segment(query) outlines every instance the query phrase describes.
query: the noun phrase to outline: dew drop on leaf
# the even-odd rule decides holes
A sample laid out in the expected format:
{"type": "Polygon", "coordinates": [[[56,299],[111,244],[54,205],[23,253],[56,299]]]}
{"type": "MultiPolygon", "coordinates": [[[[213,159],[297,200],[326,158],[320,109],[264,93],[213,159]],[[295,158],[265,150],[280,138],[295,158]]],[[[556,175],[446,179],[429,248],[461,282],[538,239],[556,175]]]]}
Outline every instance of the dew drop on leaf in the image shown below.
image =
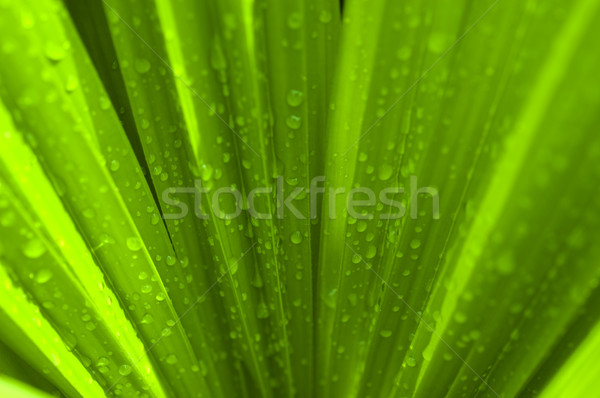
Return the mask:
{"type": "Polygon", "coordinates": [[[25,244],[23,248],[23,252],[26,257],[35,259],[40,257],[46,252],[46,248],[43,242],[39,239],[35,238],[30,240],[25,244]]]}
{"type": "Polygon", "coordinates": [[[364,232],[367,228],[367,223],[363,220],[362,220],[357,223],[356,230],[359,232],[364,232]]]}
{"type": "Polygon", "coordinates": [[[146,284],[141,287],[141,292],[144,293],[150,293],[152,290],[152,285],[148,284],[146,284]]]}
{"type": "Polygon", "coordinates": [[[132,251],[139,251],[142,247],[142,243],[140,239],[136,237],[129,237],[126,242],[128,249],[132,251]]]}
{"type": "Polygon", "coordinates": [[[170,255],[166,257],[166,264],[169,266],[173,266],[176,262],[176,258],[170,255]]]}
{"type": "Polygon", "coordinates": [[[406,366],[410,367],[414,367],[416,366],[416,362],[415,358],[410,355],[407,355],[407,356],[404,363],[405,363],[406,366]]]}
{"type": "Polygon", "coordinates": [[[110,164],[110,170],[114,172],[118,171],[120,166],[120,164],[118,160],[112,160],[110,164]]]}
{"type": "Polygon", "coordinates": [[[55,306],[53,302],[49,301],[44,301],[46,302],[42,302],[42,307],[46,309],[51,309],[55,308],[55,306]]]}
{"type": "Polygon", "coordinates": [[[124,364],[119,367],[119,373],[121,376],[125,376],[129,375],[132,371],[132,367],[131,366],[127,364],[124,364]]]}
{"type": "Polygon", "coordinates": [[[398,50],[396,54],[399,59],[405,61],[409,59],[411,55],[412,51],[411,47],[407,45],[405,45],[398,50]]]}
{"type": "Polygon", "coordinates": [[[391,177],[393,173],[393,169],[391,165],[387,164],[384,164],[379,167],[378,172],[378,178],[383,181],[387,181],[391,177]]]}
{"type": "Polygon", "coordinates": [[[390,337],[392,335],[392,331],[388,330],[381,330],[380,332],[380,336],[386,338],[390,337]]]}
{"type": "Polygon", "coordinates": [[[269,312],[267,306],[264,302],[261,301],[258,305],[257,312],[256,310],[257,318],[260,319],[264,319],[269,317],[269,312]]]}
{"type": "Polygon", "coordinates": [[[330,12],[326,10],[322,10],[320,13],[319,18],[320,22],[324,23],[328,23],[331,21],[332,17],[331,13],[330,12]]]}
{"type": "Polygon", "coordinates": [[[65,85],[65,88],[66,92],[70,93],[76,90],[79,84],[79,83],[76,77],[72,76],[69,76],[65,85]]]}
{"type": "Polygon", "coordinates": [[[177,363],[177,358],[175,354],[169,354],[166,358],[166,362],[169,364],[173,364],[177,363]]]}
{"type": "Polygon", "coordinates": [[[62,60],[66,55],[65,48],[61,45],[57,43],[53,42],[47,42],[45,48],[44,52],[46,57],[50,60],[54,62],[58,62],[62,60]]]}
{"type": "Polygon", "coordinates": [[[104,357],[99,357],[95,365],[96,367],[100,373],[105,374],[109,372],[110,371],[109,364],[110,362],[108,358],[104,357]]]}
{"type": "Polygon", "coordinates": [[[373,245],[369,245],[369,246],[365,254],[366,259],[370,259],[374,258],[377,252],[377,248],[373,245]]]}
{"type": "Polygon", "coordinates": [[[164,292],[159,292],[155,297],[156,300],[160,302],[164,301],[166,298],[166,294],[165,296],[164,292]]]}
{"type": "Polygon", "coordinates": [[[296,107],[302,104],[304,96],[304,95],[301,91],[297,90],[290,90],[287,95],[287,104],[293,107],[296,107]]]}
{"type": "Polygon", "coordinates": [[[295,115],[291,115],[287,117],[286,121],[286,125],[290,128],[295,130],[300,128],[302,124],[302,119],[298,116],[295,115]]]}
{"type": "Polygon", "coordinates": [[[202,169],[201,174],[201,179],[204,181],[209,181],[212,177],[213,173],[213,169],[210,165],[204,164],[203,164],[201,168],[202,169]]]}
{"type": "Polygon", "coordinates": [[[443,32],[434,32],[430,34],[428,46],[429,50],[433,53],[441,53],[448,48],[447,37],[443,32]]]}
{"type": "Polygon", "coordinates": [[[467,319],[467,317],[464,313],[460,312],[456,312],[454,315],[454,321],[460,324],[465,323],[467,319]]]}
{"type": "Polygon", "coordinates": [[[348,300],[351,305],[354,306],[356,305],[358,301],[358,297],[357,296],[355,293],[352,293],[347,296],[347,298],[348,300]]]}
{"type": "Polygon", "coordinates": [[[35,282],[39,284],[43,284],[47,282],[53,277],[53,272],[48,269],[41,269],[36,273],[35,278],[35,282]]]}
{"type": "Polygon", "coordinates": [[[99,102],[100,108],[103,110],[107,110],[110,108],[111,104],[110,100],[105,97],[100,97],[99,102]]]}
{"type": "Polygon", "coordinates": [[[90,219],[94,218],[96,214],[94,210],[95,209],[89,208],[84,210],[83,211],[82,213],[84,217],[90,219]]]}
{"type": "Polygon", "coordinates": [[[302,241],[302,235],[300,231],[296,231],[291,235],[290,239],[292,243],[297,244],[301,243],[302,241]]]}
{"type": "Polygon", "coordinates": [[[141,320],[141,323],[144,324],[149,324],[153,322],[154,320],[153,316],[149,313],[145,313],[147,314],[144,314],[141,320]]]}
{"type": "Polygon", "coordinates": [[[146,73],[150,70],[151,66],[149,61],[143,58],[137,58],[135,62],[135,69],[138,73],[142,74],[146,73]]]}
{"type": "Polygon", "coordinates": [[[301,27],[302,25],[302,14],[296,12],[289,15],[287,22],[288,26],[291,29],[297,29],[301,27]]]}

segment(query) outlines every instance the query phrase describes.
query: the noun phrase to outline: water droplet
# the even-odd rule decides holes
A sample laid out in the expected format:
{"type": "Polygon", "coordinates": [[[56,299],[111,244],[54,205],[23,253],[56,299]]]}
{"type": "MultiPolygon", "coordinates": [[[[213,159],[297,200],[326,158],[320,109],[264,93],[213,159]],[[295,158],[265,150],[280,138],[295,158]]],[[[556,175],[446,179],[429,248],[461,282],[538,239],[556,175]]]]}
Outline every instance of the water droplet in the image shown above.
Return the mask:
{"type": "Polygon", "coordinates": [[[110,164],[110,170],[114,172],[118,171],[120,164],[118,160],[112,160],[110,164]]]}
{"type": "Polygon", "coordinates": [[[100,108],[104,110],[108,110],[111,106],[111,102],[105,97],[100,97],[99,102],[100,108]]]}
{"type": "Polygon", "coordinates": [[[138,58],[135,62],[135,69],[138,73],[142,74],[146,73],[150,70],[151,66],[150,62],[147,60],[142,58],[138,58]]]}
{"type": "Polygon", "coordinates": [[[262,301],[258,304],[256,315],[257,314],[257,319],[265,319],[269,317],[269,312],[266,304],[262,301]]]}
{"type": "Polygon", "coordinates": [[[132,367],[131,366],[127,364],[124,364],[119,367],[119,373],[121,376],[125,376],[129,375],[132,371],[132,367]]]}
{"type": "Polygon", "coordinates": [[[392,335],[392,331],[390,330],[381,330],[379,334],[380,334],[381,337],[387,338],[391,336],[392,335]]]}
{"type": "Polygon", "coordinates": [[[297,29],[301,27],[302,25],[302,14],[296,12],[289,15],[287,22],[288,26],[291,29],[297,29]]]}
{"type": "Polygon", "coordinates": [[[148,284],[146,284],[141,287],[141,292],[144,293],[150,293],[152,290],[152,285],[148,284]]]}
{"type": "Polygon", "coordinates": [[[210,165],[204,164],[203,164],[201,168],[202,168],[201,175],[201,179],[204,181],[209,181],[211,178],[213,174],[213,169],[210,165]]]}
{"type": "Polygon", "coordinates": [[[359,232],[363,232],[367,229],[367,225],[366,221],[362,220],[358,222],[356,226],[356,230],[359,232]]]}
{"type": "Polygon", "coordinates": [[[226,59],[223,53],[222,47],[218,41],[213,41],[213,48],[211,54],[210,62],[212,68],[218,71],[226,68],[227,64],[226,59]]]}
{"type": "Polygon", "coordinates": [[[298,116],[294,115],[289,115],[286,120],[286,124],[289,128],[294,129],[298,129],[301,127],[302,123],[302,119],[298,116]]]}
{"type": "Polygon", "coordinates": [[[409,367],[414,367],[416,366],[416,362],[415,358],[410,355],[407,355],[407,356],[404,363],[409,367]]]}
{"type": "Polygon", "coordinates": [[[319,18],[320,22],[324,23],[328,23],[331,21],[332,17],[331,13],[330,12],[326,10],[322,10],[320,13],[319,18]]]}
{"type": "Polygon", "coordinates": [[[379,167],[378,174],[378,178],[383,181],[387,180],[392,177],[393,171],[393,167],[388,164],[384,164],[379,167]]]}
{"type": "Polygon", "coordinates": [[[43,284],[47,282],[53,277],[53,272],[48,269],[42,269],[37,272],[35,276],[35,281],[39,284],[43,284]]]}
{"type": "Polygon", "coordinates": [[[442,32],[434,32],[430,34],[428,45],[429,50],[434,53],[441,53],[448,48],[447,36],[442,32]]]}
{"type": "Polygon", "coordinates": [[[79,84],[78,79],[74,76],[69,76],[65,85],[65,90],[70,93],[76,90],[79,84]]]}
{"type": "Polygon", "coordinates": [[[457,323],[461,324],[466,322],[467,318],[467,317],[464,313],[460,312],[456,312],[453,317],[456,323],[457,323]]]}
{"type": "Polygon", "coordinates": [[[153,316],[149,313],[145,313],[147,314],[144,314],[141,320],[141,323],[144,324],[149,324],[153,322],[154,321],[153,316]]]}
{"type": "Polygon", "coordinates": [[[166,358],[166,362],[169,364],[173,364],[177,363],[177,358],[175,354],[169,354],[166,358]]]}
{"type": "Polygon", "coordinates": [[[352,293],[347,296],[347,298],[348,300],[351,305],[354,306],[356,305],[358,301],[358,296],[354,293],[352,293]]]}
{"type": "Polygon", "coordinates": [[[46,248],[43,242],[39,239],[35,238],[30,240],[25,244],[23,248],[23,252],[26,257],[35,259],[40,257],[46,252],[46,248]]]}
{"type": "Polygon", "coordinates": [[[109,366],[110,362],[108,358],[104,357],[99,357],[95,365],[96,367],[100,373],[105,374],[109,372],[110,370],[109,366]]]}
{"type": "Polygon", "coordinates": [[[412,51],[411,47],[407,45],[402,47],[397,51],[396,56],[401,60],[407,60],[410,58],[412,51]]]}
{"type": "Polygon", "coordinates": [[[59,62],[64,58],[66,54],[64,46],[54,42],[47,42],[45,48],[44,53],[48,59],[54,62],[59,62]]]}
{"type": "Polygon", "coordinates": [[[174,256],[170,256],[170,255],[166,257],[166,264],[169,266],[173,266],[176,262],[176,258],[174,256]]]}
{"type": "Polygon", "coordinates": [[[128,248],[132,251],[139,251],[142,247],[142,243],[140,239],[136,237],[129,237],[126,242],[128,248]]]}
{"type": "Polygon", "coordinates": [[[373,245],[369,245],[365,254],[366,259],[370,259],[374,258],[377,252],[377,248],[373,245]]]}
{"type": "Polygon", "coordinates": [[[303,238],[302,239],[302,235],[300,231],[296,231],[291,235],[290,239],[292,243],[297,244],[301,243],[303,238]]]}
{"type": "Polygon", "coordinates": [[[420,247],[421,245],[421,241],[417,239],[415,239],[410,242],[410,246],[412,249],[416,249],[420,247]]]}
{"type": "Polygon", "coordinates": [[[304,96],[304,95],[301,91],[297,90],[290,90],[288,94],[287,95],[287,104],[293,107],[296,107],[302,104],[304,96]]]}
{"type": "Polygon", "coordinates": [[[260,273],[257,269],[254,273],[253,278],[251,283],[254,287],[259,288],[261,288],[263,285],[263,281],[260,273]]]}
{"type": "Polygon", "coordinates": [[[42,303],[42,307],[46,309],[51,309],[55,308],[55,304],[52,302],[50,301],[46,301],[42,303]]]}

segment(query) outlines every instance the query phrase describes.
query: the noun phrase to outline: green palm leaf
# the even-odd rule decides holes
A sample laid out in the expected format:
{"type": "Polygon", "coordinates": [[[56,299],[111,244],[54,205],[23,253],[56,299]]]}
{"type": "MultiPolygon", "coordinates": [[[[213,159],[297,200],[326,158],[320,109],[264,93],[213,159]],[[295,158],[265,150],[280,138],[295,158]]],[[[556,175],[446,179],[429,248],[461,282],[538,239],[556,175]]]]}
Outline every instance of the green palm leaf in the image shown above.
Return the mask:
{"type": "Polygon", "coordinates": [[[599,91],[598,0],[502,1],[285,0],[153,0],[48,0],[0,1],[0,371],[0,396],[137,397],[524,397],[589,396],[595,389],[599,348],[600,202],[595,195],[600,178],[599,91]]]}

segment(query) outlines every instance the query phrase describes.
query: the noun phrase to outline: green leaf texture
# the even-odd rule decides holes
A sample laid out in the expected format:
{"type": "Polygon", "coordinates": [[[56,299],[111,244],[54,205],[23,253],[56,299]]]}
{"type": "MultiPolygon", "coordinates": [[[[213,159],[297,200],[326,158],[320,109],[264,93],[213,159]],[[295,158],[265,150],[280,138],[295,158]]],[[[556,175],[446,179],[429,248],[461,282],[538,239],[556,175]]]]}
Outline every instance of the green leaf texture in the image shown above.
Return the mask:
{"type": "Polygon", "coordinates": [[[572,397],[595,396],[600,350],[600,200],[596,195],[600,180],[600,52],[598,48],[600,5],[599,0],[453,0],[205,0],[0,0],[0,397],[417,397],[572,397]]]}

